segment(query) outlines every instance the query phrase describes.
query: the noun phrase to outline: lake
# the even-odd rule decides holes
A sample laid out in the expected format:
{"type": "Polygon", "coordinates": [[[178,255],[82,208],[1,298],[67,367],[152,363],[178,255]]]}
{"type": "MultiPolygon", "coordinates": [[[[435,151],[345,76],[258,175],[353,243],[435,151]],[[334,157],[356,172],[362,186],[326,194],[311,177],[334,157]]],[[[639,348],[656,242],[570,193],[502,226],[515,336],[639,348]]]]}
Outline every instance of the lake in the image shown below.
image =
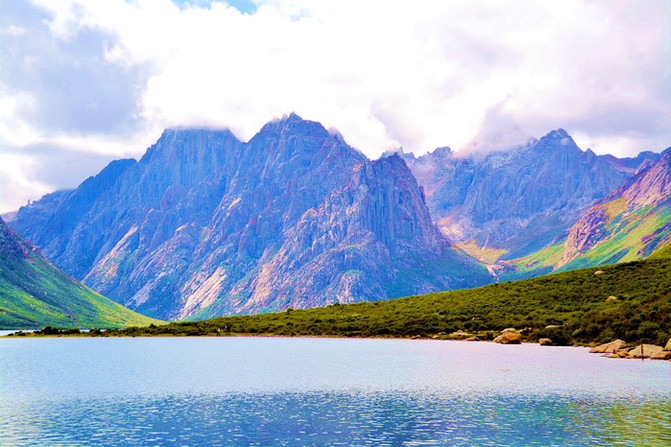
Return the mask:
{"type": "Polygon", "coordinates": [[[405,340],[247,337],[206,338],[40,338],[0,339],[0,445],[23,446],[85,446],[89,445],[130,446],[289,446],[334,445],[352,446],[485,445],[498,446],[515,445],[671,445],[671,362],[605,359],[582,348],[544,347],[533,344],[513,346],[490,343],[405,340]]]}

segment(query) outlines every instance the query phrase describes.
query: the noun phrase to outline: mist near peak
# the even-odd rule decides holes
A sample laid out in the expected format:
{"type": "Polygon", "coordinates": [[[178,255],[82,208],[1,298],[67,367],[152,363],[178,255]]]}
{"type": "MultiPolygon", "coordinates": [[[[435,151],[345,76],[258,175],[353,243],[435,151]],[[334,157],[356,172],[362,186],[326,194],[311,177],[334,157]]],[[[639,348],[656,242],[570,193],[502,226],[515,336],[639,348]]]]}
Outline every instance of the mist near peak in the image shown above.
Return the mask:
{"type": "Polygon", "coordinates": [[[489,110],[484,119],[479,131],[474,138],[470,140],[467,144],[455,151],[454,155],[458,157],[467,157],[477,155],[485,155],[494,152],[503,151],[526,146],[537,140],[525,132],[512,117],[503,110],[505,103],[501,103],[489,110]]]}

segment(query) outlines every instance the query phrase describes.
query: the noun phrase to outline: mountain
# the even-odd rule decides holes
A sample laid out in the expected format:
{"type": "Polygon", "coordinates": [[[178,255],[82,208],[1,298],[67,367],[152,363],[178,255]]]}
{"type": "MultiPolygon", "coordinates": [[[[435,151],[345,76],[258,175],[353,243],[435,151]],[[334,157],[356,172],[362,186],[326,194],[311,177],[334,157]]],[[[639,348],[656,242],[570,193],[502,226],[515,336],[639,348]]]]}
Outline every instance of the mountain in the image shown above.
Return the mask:
{"type": "Polygon", "coordinates": [[[528,256],[505,263],[508,267],[513,266],[515,273],[524,276],[557,270],[565,270],[640,259],[671,243],[671,147],[662,153],[662,157],[656,162],[648,166],[632,177],[619,188],[598,201],[584,212],[563,236],[558,238],[538,252],[528,256]]]}
{"type": "Polygon", "coordinates": [[[537,251],[569,228],[583,212],[596,201],[619,187],[639,170],[658,160],[661,155],[644,151],[638,157],[619,159],[610,155],[598,156],[590,150],[582,151],[563,129],[557,129],[538,140],[529,139],[527,143],[510,149],[462,154],[452,152],[449,148],[441,148],[417,158],[410,154],[402,155],[426,193],[428,206],[435,221],[444,233],[470,253],[489,263],[501,259],[510,259],[537,251]]]}
{"type": "Polygon", "coordinates": [[[36,243],[57,266],[96,290],[135,310],[159,318],[193,318],[317,306],[340,302],[369,301],[492,282],[484,267],[452,245],[432,223],[422,190],[399,155],[372,161],[318,124],[292,115],[265,125],[248,143],[241,142],[229,131],[195,130],[167,130],[139,161],[117,160],[75,190],[22,207],[11,222],[19,232],[36,243]]]}
{"type": "Polygon", "coordinates": [[[133,312],[80,284],[60,271],[48,262],[36,247],[22,239],[0,218],[0,329],[28,329],[50,325],[60,327],[118,327],[132,325],[147,325],[156,321],[133,312]]]}

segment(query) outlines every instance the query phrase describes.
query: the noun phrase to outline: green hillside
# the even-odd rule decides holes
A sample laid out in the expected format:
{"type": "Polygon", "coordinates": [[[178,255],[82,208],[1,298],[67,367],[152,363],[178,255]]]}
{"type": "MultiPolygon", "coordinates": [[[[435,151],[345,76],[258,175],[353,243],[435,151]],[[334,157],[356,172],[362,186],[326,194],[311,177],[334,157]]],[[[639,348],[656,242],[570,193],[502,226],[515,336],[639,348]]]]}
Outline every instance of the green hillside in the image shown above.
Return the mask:
{"type": "Polygon", "coordinates": [[[52,265],[31,245],[19,239],[16,234],[0,220],[0,329],[29,329],[48,325],[60,327],[123,327],[133,325],[146,325],[159,322],[138,314],[108,299],[73,280],[52,265]]]}
{"type": "Polygon", "coordinates": [[[130,328],[115,335],[224,335],[228,334],[310,336],[384,337],[422,337],[447,338],[455,331],[475,332],[480,338],[491,338],[504,328],[511,327],[522,329],[526,340],[531,341],[547,336],[557,344],[584,344],[620,338],[631,343],[638,342],[666,343],[671,334],[671,253],[666,247],[646,260],[552,274],[543,277],[491,285],[474,289],[451,291],[379,302],[336,305],[320,308],[259,315],[226,317],[194,322],[171,323],[160,327],[130,328]]]}
{"type": "Polygon", "coordinates": [[[604,223],[600,233],[604,235],[595,246],[579,254],[569,262],[562,264],[562,258],[566,256],[565,251],[565,240],[561,240],[525,257],[505,262],[506,266],[500,276],[504,279],[510,280],[533,277],[552,271],[558,272],[608,264],[638,260],[650,254],[652,250],[659,246],[668,244],[670,236],[669,229],[671,218],[671,209],[667,204],[651,209],[645,208],[631,211],[623,215],[618,215],[604,223]]]}

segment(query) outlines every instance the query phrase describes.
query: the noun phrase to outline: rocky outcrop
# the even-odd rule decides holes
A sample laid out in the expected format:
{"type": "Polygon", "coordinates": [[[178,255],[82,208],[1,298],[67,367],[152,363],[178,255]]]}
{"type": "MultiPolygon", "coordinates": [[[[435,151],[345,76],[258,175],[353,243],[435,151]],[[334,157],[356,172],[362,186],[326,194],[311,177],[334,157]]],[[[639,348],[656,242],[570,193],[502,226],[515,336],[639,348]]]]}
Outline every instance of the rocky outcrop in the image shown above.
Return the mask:
{"type": "Polygon", "coordinates": [[[665,350],[660,346],[648,344],[642,344],[637,346],[631,350],[627,354],[627,358],[650,358],[663,352],[665,350]]]}
{"type": "Polygon", "coordinates": [[[520,344],[522,341],[522,335],[518,332],[512,331],[508,331],[504,330],[500,335],[496,337],[493,341],[497,343],[504,344],[520,344]]]}
{"type": "Polygon", "coordinates": [[[661,350],[663,351],[658,351],[654,353],[650,356],[651,359],[656,360],[671,360],[671,351],[665,350],[661,350]]]}
{"type": "Polygon", "coordinates": [[[203,317],[310,307],[338,302],[370,301],[487,283],[492,280],[486,269],[452,245],[432,223],[423,192],[400,156],[389,156],[373,162],[319,125],[294,115],[266,124],[248,143],[242,143],[229,131],[191,130],[167,130],[139,161],[112,166],[86,182],[103,185],[82,202],[84,184],[52,204],[35,203],[21,209],[15,219],[23,234],[34,237],[54,263],[102,293],[138,311],[161,318],[203,317]],[[31,222],[51,220],[69,222],[52,230],[31,222]]]}
{"type": "MultiPolygon", "coordinates": [[[[600,345],[590,349],[589,353],[604,353],[610,358],[629,358],[627,359],[647,358],[659,360],[671,360],[671,351],[656,345],[646,344],[642,344],[632,348],[625,347],[625,342],[621,340],[616,340],[611,342],[600,345]]],[[[667,347],[669,347],[669,343],[667,343],[667,347]]]]}
{"type": "Polygon", "coordinates": [[[618,352],[626,343],[622,340],[618,339],[592,348],[588,351],[591,353],[605,353],[610,354],[618,352]]]}
{"type": "Polygon", "coordinates": [[[538,341],[541,346],[552,346],[553,344],[552,340],[549,338],[540,338],[538,341]]]}
{"type": "Polygon", "coordinates": [[[474,334],[467,332],[459,330],[460,331],[455,331],[449,334],[448,337],[449,339],[458,340],[476,341],[478,339],[477,338],[474,334]]]}

